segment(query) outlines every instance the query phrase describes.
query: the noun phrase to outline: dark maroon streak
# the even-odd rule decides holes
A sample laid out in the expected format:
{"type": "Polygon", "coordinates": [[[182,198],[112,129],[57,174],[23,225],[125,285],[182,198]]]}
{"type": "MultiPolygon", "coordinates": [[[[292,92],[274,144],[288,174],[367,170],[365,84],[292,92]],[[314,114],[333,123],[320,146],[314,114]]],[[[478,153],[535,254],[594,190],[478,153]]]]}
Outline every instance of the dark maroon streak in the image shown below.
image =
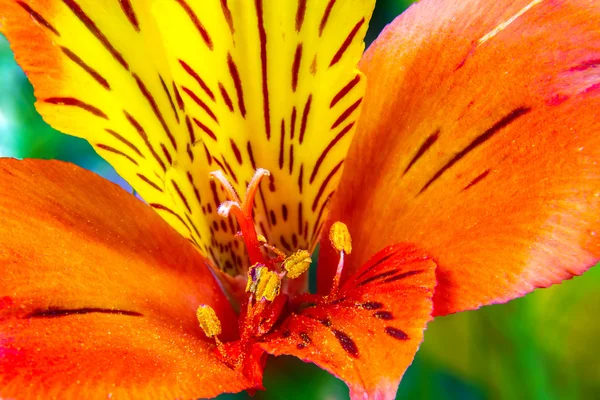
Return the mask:
{"type": "Polygon", "coordinates": [[[120,65],[127,70],[129,70],[129,66],[120,52],[116,50],[104,34],[99,29],[93,21],[74,0],[62,0],[63,2],[88,29],[101,43],[120,65]]]}
{"type": "Polygon", "coordinates": [[[98,117],[108,120],[108,116],[102,111],[98,108],[82,101],[74,98],[68,97],[52,97],[44,100],[44,102],[51,104],[59,105],[72,106],[80,108],[98,117]]]}
{"type": "Polygon", "coordinates": [[[25,11],[27,11],[34,20],[49,30],[56,35],[60,37],[61,36],[59,32],[45,19],[38,13],[34,10],[27,4],[22,1],[17,1],[17,4],[22,7],[25,11]]]}
{"type": "Polygon", "coordinates": [[[357,347],[355,343],[347,334],[342,331],[336,329],[332,329],[333,333],[338,340],[341,346],[348,354],[354,358],[359,358],[359,352],[357,347]]]}
{"type": "Polygon", "coordinates": [[[480,135],[478,136],[466,147],[449,160],[423,187],[418,194],[422,194],[433,183],[445,173],[449,169],[466,155],[473,150],[484,143],[501,130],[522,116],[530,112],[532,108],[526,107],[519,107],[514,110],[504,117],[490,128],[480,135]]]}
{"type": "Polygon", "coordinates": [[[351,81],[340,90],[332,100],[330,104],[330,108],[332,108],[351,91],[360,81],[360,75],[356,75],[351,81]]]}
{"type": "Polygon", "coordinates": [[[308,118],[310,112],[312,101],[312,94],[310,94],[304,107],[301,123],[299,141],[300,145],[303,142],[305,133],[307,128],[308,118]]]}
{"type": "Polygon", "coordinates": [[[242,165],[243,161],[241,153],[239,149],[233,140],[234,139],[230,139],[230,143],[237,162],[238,162],[238,164],[242,165]]]}
{"type": "Polygon", "coordinates": [[[372,310],[376,310],[384,307],[383,303],[379,302],[366,302],[364,303],[358,304],[359,307],[363,309],[372,310]]]}
{"type": "Polygon", "coordinates": [[[167,135],[174,149],[177,150],[177,144],[175,139],[164,119],[164,118],[153,96],[139,76],[133,72],[133,76],[140,90],[145,98],[152,109],[154,114],[159,121],[164,131],[167,135]]]}
{"type": "Polygon", "coordinates": [[[208,86],[206,83],[192,67],[190,67],[187,63],[180,59],[179,61],[184,70],[195,80],[206,94],[214,101],[215,101],[215,97],[213,92],[212,91],[208,86]]]}
{"type": "Polygon", "coordinates": [[[300,170],[298,178],[298,185],[300,194],[302,194],[303,190],[303,164],[301,164],[300,169],[300,170]]]}
{"type": "Polygon", "coordinates": [[[317,160],[314,167],[310,177],[309,182],[312,184],[323,162],[333,147],[351,130],[355,123],[356,122],[352,122],[345,127],[344,127],[328,145],[321,154],[317,160]]]}
{"type": "Polygon", "coordinates": [[[137,161],[133,158],[125,153],[112,147],[102,144],[96,144],[97,147],[104,150],[121,156],[125,158],[134,164],[134,165],[139,167],[139,165],[137,161]]]}
{"type": "Polygon", "coordinates": [[[362,97],[355,102],[346,109],[338,118],[331,127],[331,130],[335,129],[350,116],[360,105],[362,101],[362,97]]]}
{"type": "Polygon", "coordinates": [[[119,0],[119,2],[124,13],[131,24],[138,33],[140,30],[139,22],[136,15],[131,3],[130,0],[119,0]]]}
{"type": "Polygon", "coordinates": [[[171,182],[177,193],[180,199],[181,199],[189,213],[193,212],[192,211],[191,208],[187,199],[183,193],[180,188],[174,180],[171,180],[171,182]]]}
{"type": "Polygon", "coordinates": [[[349,47],[360,29],[365,22],[363,17],[354,27],[345,40],[337,52],[334,56],[329,66],[331,67],[338,63],[341,59],[349,47]]]}
{"type": "Polygon", "coordinates": [[[411,276],[419,274],[425,271],[426,270],[413,270],[415,271],[410,271],[394,276],[391,277],[384,280],[383,283],[389,283],[404,279],[411,276]]]}
{"type": "Polygon", "coordinates": [[[279,168],[283,170],[284,160],[284,156],[285,136],[285,122],[283,118],[281,121],[280,137],[279,156],[279,168]]]}
{"type": "Polygon", "coordinates": [[[299,76],[299,71],[302,57],[303,49],[302,43],[299,43],[297,46],[294,57],[294,59],[292,67],[292,86],[293,92],[296,92],[299,76]]]}
{"type": "Polygon", "coordinates": [[[199,32],[203,40],[207,46],[212,52],[213,49],[213,44],[212,40],[209,35],[207,30],[204,27],[197,16],[189,5],[183,0],[175,0],[184,10],[186,12],[196,28],[199,32]]]}
{"type": "Polygon", "coordinates": [[[143,159],[145,159],[145,157],[138,148],[134,145],[128,140],[113,130],[107,128],[105,131],[118,140],[127,146],[134,151],[137,155],[143,159]]]}
{"type": "Polygon", "coordinates": [[[246,115],[246,110],[242,85],[238,69],[230,54],[228,54],[228,69],[233,81],[238,99],[238,106],[244,119],[246,115]]]}
{"type": "Polygon", "coordinates": [[[138,173],[137,176],[143,181],[149,185],[153,188],[160,192],[163,192],[163,189],[153,182],[148,178],[142,174],[138,173]]]}
{"type": "Polygon", "coordinates": [[[231,112],[235,111],[234,110],[232,101],[228,93],[223,85],[219,82],[218,86],[222,97],[226,105],[231,112]]]}
{"type": "Polygon", "coordinates": [[[107,90],[112,90],[107,80],[103,76],[90,66],[86,63],[77,55],[67,48],[63,47],[59,47],[65,55],[84,70],[87,74],[107,90]]]}
{"type": "Polygon", "coordinates": [[[323,16],[320,23],[319,30],[319,36],[322,36],[324,30],[326,26],[330,16],[333,7],[336,1],[337,0],[330,0],[327,6],[323,16]]]}
{"type": "Polygon", "coordinates": [[[295,29],[296,27],[296,32],[300,32],[305,18],[306,8],[306,0],[299,0],[298,2],[298,6],[296,14],[296,22],[295,29]]]}
{"type": "Polygon", "coordinates": [[[406,174],[412,167],[426,152],[439,138],[440,131],[439,129],[429,136],[427,138],[422,144],[415,155],[411,160],[402,174],[406,174]]]}
{"type": "Polygon", "coordinates": [[[488,169],[486,170],[471,181],[468,185],[463,188],[463,192],[464,191],[471,188],[472,187],[483,180],[483,179],[487,177],[490,172],[490,170],[488,169]]]}
{"type": "Polygon", "coordinates": [[[45,310],[40,310],[34,311],[26,315],[25,318],[53,318],[64,317],[74,315],[83,315],[93,313],[97,313],[118,315],[142,317],[143,314],[133,311],[115,309],[97,308],[86,308],[70,309],[50,308],[45,310]]]}
{"type": "Polygon", "coordinates": [[[228,0],[221,0],[221,4],[222,10],[223,13],[232,35],[236,32],[234,28],[232,14],[228,6],[228,0]]]}
{"type": "Polygon", "coordinates": [[[128,122],[132,125],[139,135],[143,140],[151,154],[159,164],[164,173],[166,170],[166,165],[153,148],[145,131],[138,121],[126,111],[124,109],[124,113],[128,122]]]}
{"type": "Polygon", "coordinates": [[[399,329],[392,327],[385,327],[385,332],[390,336],[396,339],[401,340],[408,340],[409,338],[407,334],[403,331],[399,329]]]}
{"type": "Polygon", "coordinates": [[[203,101],[192,91],[186,87],[182,86],[181,89],[199,106],[218,124],[219,123],[217,117],[204,101],[203,101]]]}
{"type": "Polygon", "coordinates": [[[166,147],[164,143],[160,143],[161,148],[169,165],[173,165],[173,159],[170,153],[166,147]]]}
{"type": "Polygon", "coordinates": [[[173,99],[165,82],[161,75],[159,73],[159,78],[164,91],[168,99],[177,122],[179,123],[180,122],[180,118],[175,105],[173,99]]]}
{"type": "Polygon", "coordinates": [[[150,203],[149,205],[153,208],[155,209],[164,211],[172,215],[180,221],[188,230],[191,234],[191,230],[187,223],[185,222],[181,216],[172,210],[165,206],[161,204],[155,203],[150,203]]]}
{"type": "Polygon", "coordinates": [[[334,167],[323,181],[315,198],[312,204],[312,212],[316,211],[317,206],[320,199],[329,182],[342,166],[344,161],[342,160],[334,167]]]}
{"type": "Polygon", "coordinates": [[[261,60],[262,82],[263,106],[263,110],[266,134],[267,140],[270,140],[271,132],[270,114],[269,95],[268,85],[267,52],[267,36],[264,24],[263,5],[263,0],[255,0],[255,4],[258,20],[258,24],[260,43],[260,56],[261,60]]]}
{"type": "Polygon", "coordinates": [[[248,141],[247,146],[247,150],[251,163],[253,169],[256,170],[257,168],[256,162],[255,161],[253,152],[252,148],[251,143],[252,142],[248,141]]]}
{"type": "Polygon", "coordinates": [[[378,311],[373,314],[373,315],[375,318],[385,320],[393,320],[394,318],[391,312],[387,311],[378,311]]]}
{"type": "Polygon", "coordinates": [[[396,253],[397,252],[393,252],[385,256],[376,261],[375,263],[371,265],[358,275],[357,279],[358,278],[360,278],[384,262],[393,257],[396,253]]]}

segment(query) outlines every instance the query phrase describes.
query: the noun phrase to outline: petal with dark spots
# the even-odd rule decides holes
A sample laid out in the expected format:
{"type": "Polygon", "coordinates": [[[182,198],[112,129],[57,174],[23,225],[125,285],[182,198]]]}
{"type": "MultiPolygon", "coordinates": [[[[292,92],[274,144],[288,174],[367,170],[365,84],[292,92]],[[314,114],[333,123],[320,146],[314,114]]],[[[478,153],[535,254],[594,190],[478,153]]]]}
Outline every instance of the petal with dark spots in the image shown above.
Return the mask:
{"type": "Polygon", "coordinates": [[[411,362],[423,337],[423,331],[427,322],[431,319],[432,300],[435,283],[435,263],[423,252],[410,245],[400,244],[385,249],[373,256],[341,289],[337,297],[326,301],[315,297],[313,306],[302,308],[283,322],[282,326],[260,346],[268,352],[275,355],[289,354],[316,364],[337,376],[349,385],[352,399],[374,398],[383,399],[393,399],[403,374],[411,362]],[[403,277],[390,282],[378,277],[389,273],[403,277]]]}

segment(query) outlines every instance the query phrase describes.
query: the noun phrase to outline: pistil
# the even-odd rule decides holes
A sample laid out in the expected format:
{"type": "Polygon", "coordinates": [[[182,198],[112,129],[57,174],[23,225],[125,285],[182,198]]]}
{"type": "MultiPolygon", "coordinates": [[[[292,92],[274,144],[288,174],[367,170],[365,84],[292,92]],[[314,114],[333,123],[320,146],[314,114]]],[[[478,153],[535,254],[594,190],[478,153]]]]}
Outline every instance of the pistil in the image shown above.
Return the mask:
{"type": "Polygon", "coordinates": [[[246,290],[248,297],[244,304],[239,318],[240,332],[240,340],[222,344],[217,337],[221,331],[219,322],[213,309],[204,305],[199,307],[197,314],[200,325],[207,336],[214,338],[217,348],[226,363],[234,368],[245,367],[252,353],[252,347],[255,342],[272,330],[283,312],[288,308],[288,296],[282,289],[283,279],[297,279],[309,269],[311,262],[310,253],[306,250],[299,250],[289,256],[285,253],[267,242],[264,236],[257,234],[253,217],[254,198],[262,178],[271,174],[266,169],[257,169],[248,187],[243,202],[221,170],[210,173],[212,178],[218,180],[227,194],[228,200],[219,205],[218,212],[223,218],[233,214],[239,224],[240,230],[236,235],[244,240],[252,266],[248,268],[246,290]]]}
{"type": "Polygon", "coordinates": [[[218,335],[220,335],[222,331],[220,321],[217,316],[213,308],[207,305],[203,304],[198,307],[196,314],[199,323],[201,328],[207,337],[214,338],[217,348],[224,357],[226,353],[223,343],[219,340],[218,335]]]}

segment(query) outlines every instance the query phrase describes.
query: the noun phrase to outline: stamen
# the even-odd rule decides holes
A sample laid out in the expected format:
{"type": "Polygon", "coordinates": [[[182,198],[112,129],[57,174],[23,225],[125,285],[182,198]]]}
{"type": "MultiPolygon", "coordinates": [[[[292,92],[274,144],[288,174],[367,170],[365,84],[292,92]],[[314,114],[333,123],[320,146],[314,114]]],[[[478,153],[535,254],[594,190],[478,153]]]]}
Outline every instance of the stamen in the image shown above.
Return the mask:
{"type": "Polygon", "coordinates": [[[268,301],[272,301],[279,295],[281,286],[281,280],[280,276],[263,265],[258,264],[251,267],[248,273],[248,279],[246,288],[246,292],[253,294],[259,300],[265,299],[268,301]]]}
{"type": "Polygon", "coordinates": [[[268,271],[268,268],[262,264],[256,264],[251,266],[248,272],[247,283],[245,291],[251,293],[255,293],[258,282],[260,278],[264,271],[268,271]]]}
{"type": "Polygon", "coordinates": [[[266,300],[272,302],[280,293],[281,283],[281,279],[278,274],[272,271],[266,271],[262,276],[258,283],[255,294],[257,299],[266,300]]]}
{"type": "Polygon", "coordinates": [[[339,252],[344,252],[347,254],[351,254],[352,248],[351,236],[346,225],[343,223],[338,221],[333,223],[330,229],[329,236],[332,246],[339,252]]]}
{"type": "Polygon", "coordinates": [[[295,279],[305,273],[309,268],[312,261],[310,255],[310,253],[306,250],[298,250],[293,254],[285,259],[283,262],[283,267],[287,273],[287,277],[291,279],[295,279]]]}
{"type": "Polygon", "coordinates": [[[214,338],[215,344],[219,352],[226,360],[230,364],[235,365],[235,360],[230,360],[227,354],[227,351],[225,347],[218,337],[222,331],[221,324],[213,308],[202,303],[197,310],[197,318],[202,329],[207,337],[214,338]]]}
{"type": "Polygon", "coordinates": [[[203,304],[198,307],[197,312],[197,318],[199,322],[200,326],[206,335],[206,336],[211,337],[221,334],[221,326],[220,321],[217,316],[213,308],[207,305],[203,304]]]}
{"type": "Polygon", "coordinates": [[[278,249],[278,248],[267,243],[262,243],[262,246],[270,251],[274,256],[273,261],[276,262],[280,262],[285,260],[286,258],[286,254],[282,251],[278,249]]]}
{"type": "Polygon", "coordinates": [[[336,298],[339,290],[340,282],[344,264],[345,253],[350,254],[352,250],[351,236],[346,225],[344,223],[337,221],[330,228],[329,236],[332,246],[340,253],[340,257],[335,275],[333,279],[331,290],[327,298],[332,299],[336,298]]]}

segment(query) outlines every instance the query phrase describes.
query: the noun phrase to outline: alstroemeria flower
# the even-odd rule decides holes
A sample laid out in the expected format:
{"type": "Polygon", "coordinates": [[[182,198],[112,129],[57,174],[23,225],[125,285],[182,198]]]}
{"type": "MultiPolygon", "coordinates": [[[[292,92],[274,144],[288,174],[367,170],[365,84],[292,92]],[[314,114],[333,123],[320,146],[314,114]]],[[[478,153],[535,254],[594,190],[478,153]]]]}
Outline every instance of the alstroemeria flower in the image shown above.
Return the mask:
{"type": "Polygon", "coordinates": [[[506,301],[581,273],[599,260],[600,158],[600,4],[594,0],[423,0],[386,29],[358,64],[374,0],[0,0],[0,26],[35,88],[38,111],[58,130],[86,138],[144,198],[146,204],[92,173],[62,162],[0,160],[0,397],[33,398],[192,398],[260,388],[267,354],[291,354],[329,370],[348,384],[352,398],[393,398],[401,377],[413,358],[430,317],[506,301]],[[319,294],[303,294],[308,256],[320,239],[319,294]]]}

